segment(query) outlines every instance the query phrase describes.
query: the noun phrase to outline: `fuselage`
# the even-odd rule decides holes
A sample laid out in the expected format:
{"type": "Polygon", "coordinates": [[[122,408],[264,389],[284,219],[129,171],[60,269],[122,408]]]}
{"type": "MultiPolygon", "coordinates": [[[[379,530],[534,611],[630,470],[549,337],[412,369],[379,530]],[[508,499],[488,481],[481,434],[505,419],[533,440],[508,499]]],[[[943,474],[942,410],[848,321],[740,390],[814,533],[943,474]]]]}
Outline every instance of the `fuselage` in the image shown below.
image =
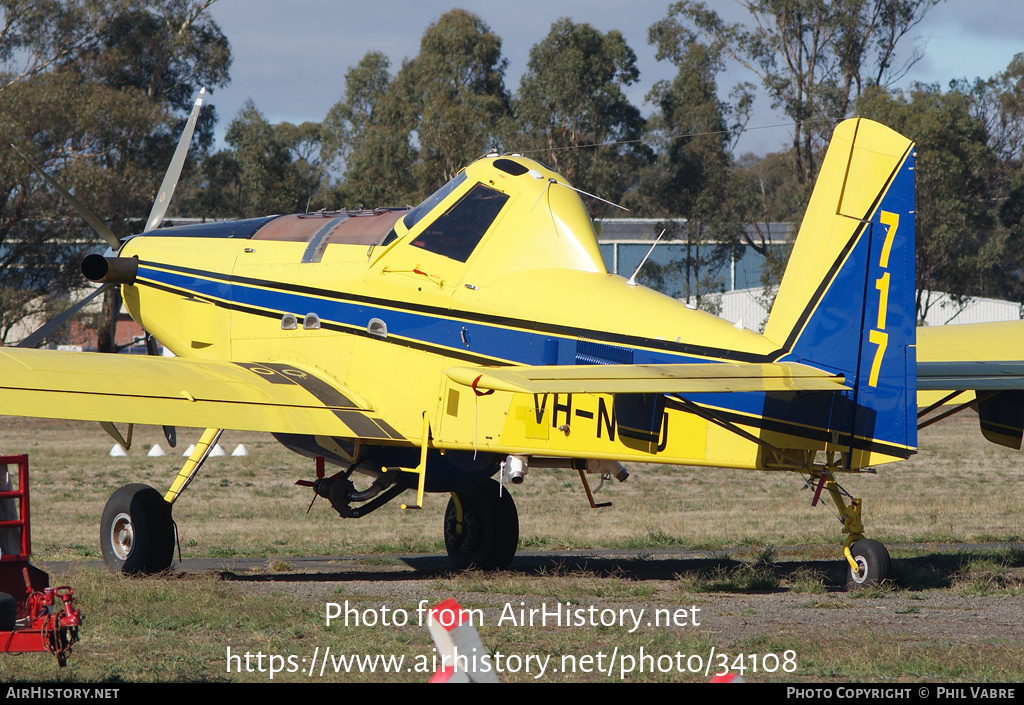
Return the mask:
{"type": "MultiPolygon", "coordinates": [[[[781,357],[778,343],[606,272],[588,212],[578,194],[547,168],[521,157],[496,157],[475,162],[416,209],[294,215],[160,230],[130,239],[119,255],[139,258],[137,280],[122,290],[131,315],[176,355],[187,358],[288,363],[328,381],[387,422],[359,436],[381,444],[405,445],[420,437],[424,412],[430,421],[432,446],[444,449],[764,468],[759,446],[668,402],[624,434],[611,395],[480,395],[446,378],[445,369],[460,366],[680,363],[726,361],[767,362],[781,357]]],[[[785,446],[813,450],[827,447],[814,423],[814,405],[806,405],[805,418],[763,423],[764,409],[787,400],[754,393],[705,395],[698,401],[725,410],[737,424],[785,446]]]]}

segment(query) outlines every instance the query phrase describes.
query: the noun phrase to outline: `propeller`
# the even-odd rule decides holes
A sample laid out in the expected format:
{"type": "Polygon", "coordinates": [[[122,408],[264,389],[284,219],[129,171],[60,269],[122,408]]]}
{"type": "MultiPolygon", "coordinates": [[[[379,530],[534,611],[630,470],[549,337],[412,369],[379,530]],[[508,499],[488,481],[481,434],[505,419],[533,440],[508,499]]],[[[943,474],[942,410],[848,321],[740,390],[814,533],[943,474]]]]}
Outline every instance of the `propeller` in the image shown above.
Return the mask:
{"type": "MultiPolygon", "coordinates": [[[[181,174],[198,119],[205,92],[203,87],[193,106],[153,205],[143,232],[148,232],[159,227],[163,220],[181,174]]],[[[121,248],[121,242],[105,223],[87,206],[73,195],[13,143],[12,148],[35,169],[50,186],[60,194],[109,246],[115,252],[121,248]]],[[[112,284],[105,284],[85,298],[46,323],[19,343],[17,347],[36,347],[94,298],[109,288],[112,284]]]]}
{"type": "Polygon", "coordinates": [[[119,249],[121,244],[117,237],[103,222],[96,214],[48,174],[27,155],[13,144],[9,145],[41,175],[44,180],[67,200],[83,219],[87,221],[94,231],[102,237],[113,250],[119,249]]]}
{"type": "Polygon", "coordinates": [[[114,285],[110,283],[105,283],[80,301],[48,321],[42,326],[18,343],[15,347],[24,348],[33,348],[37,347],[62,326],[91,301],[114,285]]]}
{"type": "Polygon", "coordinates": [[[205,92],[205,86],[200,91],[191,111],[185,128],[180,138],[167,171],[161,184],[143,232],[148,232],[158,228],[162,222],[172,197],[184,165],[199,115],[205,92]]]}
{"type": "MultiPolygon", "coordinates": [[[[158,228],[162,223],[184,166],[200,112],[205,93],[205,87],[200,90],[160,186],[143,231],[149,232],[158,228]]],[[[29,156],[12,144],[12,148],[36,170],[48,184],[60,194],[108,245],[115,254],[123,244],[104,222],[89,208],[34,162],[29,156]]],[[[35,348],[61,327],[92,300],[109,289],[115,283],[105,283],[89,295],[52,319],[21,341],[16,347],[35,348]]],[[[147,332],[146,340],[147,354],[158,355],[156,339],[147,332]]],[[[174,427],[163,426],[164,434],[171,447],[176,446],[176,431],[174,427]]]]}

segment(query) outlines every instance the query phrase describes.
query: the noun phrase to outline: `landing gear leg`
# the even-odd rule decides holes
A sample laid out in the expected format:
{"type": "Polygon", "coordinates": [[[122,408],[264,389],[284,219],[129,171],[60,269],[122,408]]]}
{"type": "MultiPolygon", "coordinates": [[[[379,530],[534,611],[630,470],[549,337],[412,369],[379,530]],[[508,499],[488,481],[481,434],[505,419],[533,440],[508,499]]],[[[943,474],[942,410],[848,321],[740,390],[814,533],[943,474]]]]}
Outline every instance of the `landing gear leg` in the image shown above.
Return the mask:
{"type": "Polygon", "coordinates": [[[839,512],[843,522],[843,533],[847,534],[843,550],[847,565],[847,577],[846,586],[848,590],[853,590],[878,586],[890,577],[891,569],[891,560],[888,552],[883,544],[875,540],[865,538],[861,515],[862,500],[851,497],[848,505],[843,492],[830,473],[822,472],[819,477],[819,485],[815,497],[815,502],[822,489],[828,490],[839,512]]]}
{"type": "Polygon", "coordinates": [[[488,570],[504,569],[511,561],[517,549],[519,528],[517,511],[510,493],[499,486],[496,481],[490,479],[471,489],[452,492],[445,515],[444,526],[444,536],[446,548],[453,567],[460,570],[472,567],[488,570]]]}
{"type": "Polygon", "coordinates": [[[186,462],[166,495],[161,496],[158,491],[144,484],[129,484],[115,491],[106,504],[101,521],[101,548],[104,560],[109,567],[124,574],[151,574],[166,570],[174,559],[175,531],[171,513],[172,504],[194,477],[216,444],[222,432],[218,429],[207,429],[186,462]]]}

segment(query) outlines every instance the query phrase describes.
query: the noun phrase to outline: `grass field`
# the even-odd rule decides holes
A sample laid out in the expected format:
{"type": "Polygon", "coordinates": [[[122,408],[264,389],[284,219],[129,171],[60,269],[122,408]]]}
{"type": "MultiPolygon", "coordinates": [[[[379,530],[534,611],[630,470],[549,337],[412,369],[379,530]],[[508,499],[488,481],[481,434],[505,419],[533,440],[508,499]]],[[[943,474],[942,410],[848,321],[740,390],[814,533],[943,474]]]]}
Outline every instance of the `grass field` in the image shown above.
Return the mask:
{"type": "MultiPolygon", "coordinates": [[[[614,501],[610,509],[590,510],[575,472],[535,471],[514,491],[521,522],[521,551],[608,548],[626,550],[626,557],[610,561],[548,560],[496,574],[404,573],[394,554],[444,552],[440,526],[447,498],[429,495],[424,510],[404,512],[394,503],[359,521],[341,520],[323,499],[310,505],[311,491],[293,483],[313,476],[312,462],[291,454],[262,434],[226,433],[221,444],[229,451],[242,442],[250,452],[246,458],[213,458],[174,508],[183,557],[262,558],[257,573],[224,581],[218,574],[125,580],[89,565],[99,557],[97,524],[108,495],[130,481],[166,488],[181,462],[179,453],[149,459],[149,446],[165,442],[159,429],[138,429],[129,458],[108,458],[112,442],[96,425],[6,418],[0,420],[3,453],[29,453],[32,471],[33,545],[36,561],[71,561],[75,568],[57,579],[73,584],[86,617],[81,644],[66,670],[41,655],[0,657],[0,679],[91,681],[268,681],[267,672],[227,673],[225,648],[233,644],[254,654],[313,654],[317,647],[344,645],[352,652],[425,659],[431,652],[428,631],[415,625],[391,628],[324,624],[325,602],[414,611],[420,601],[452,595],[489,615],[480,632],[491,650],[560,658],[583,649],[668,654],[744,653],[769,660],[747,680],[922,681],[1024,681],[1023,639],[1007,625],[1024,622],[1024,551],[920,548],[896,551],[895,581],[888,588],[858,595],[838,594],[840,527],[830,502],[810,508],[811,495],[797,475],[637,466],[628,482],[603,489],[600,499],[614,501]],[[506,609],[560,602],[611,609],[680,609],[701,605],[708,619],[699,626],[629,630],[620,625],[538,630],[495,624],[506,609]],[[300,556],[341,556],[355,554],[375,556],[327,577],[296,575],[288,560],[300,556]],[[655,549],[710,550],[711,560],[660,560],[655,549]],[[743,559],[728,558],[721,550],[737,546],[750,548],[743,559]],[[992,625],[981,618],[973,600],[983,600],[992,625]]],[[[983,442],[974,417],[965,415],[924,431],[919,455],[903,464],[879,468],[879,474],[839,479],[853,495],[864,498],[867,534],[887,543],[1020,542],[1024,528],[1024,478],[1020,454],[983,442]]],[[[704,673],[657,670],[653,673],[544,673],[545,680],[708,680],[704,673]]],[[[536,669],[503,674],[503,680],[532,680],[536,669]]],[[[274,681],[309,681],[309,676],[284,670],[274,681]]],[[[332,678],[389,680],[395,677],[376,673],[332,678]]],[[[405,670],[398,679],[424,681],[428,675],[405,670]]],[[[184,446],[199,433],[178,429],[184,446]]]]}

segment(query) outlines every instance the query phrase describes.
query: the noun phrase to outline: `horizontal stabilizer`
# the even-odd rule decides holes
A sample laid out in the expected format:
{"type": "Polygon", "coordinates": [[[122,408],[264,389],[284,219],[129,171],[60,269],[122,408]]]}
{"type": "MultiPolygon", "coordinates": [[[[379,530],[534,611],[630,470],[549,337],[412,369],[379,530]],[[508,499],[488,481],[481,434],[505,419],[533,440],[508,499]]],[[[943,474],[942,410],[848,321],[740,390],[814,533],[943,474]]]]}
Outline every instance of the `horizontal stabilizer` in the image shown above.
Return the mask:
{"type": "Polygon", "coordinates": [[[917,365],[918,389],[926,393],[919,398],[919,405],[924,406],[948,392],[964,392],[958,395],[944,397],[950,403],[970,403],[977,411],[982,432],[987,440],[1006,447],[1020,449],[1024,435],[1024,363],[1020,359],[1024,343],[1024,321],[1015,321],[923,327],[918,330],[918,360],[917,365]]]}
{"type": "Polygon", "coordinates": [[[483,391],[489,390],[524,393],[672,393],[837,391],[845,389],[843,377],[809,366],[795,363],[733,364],[698,363],[694,364],[632,365],[582,365],[485,368],[457,367],[446,371],[447,376],[455,382],[483,391]]]}

